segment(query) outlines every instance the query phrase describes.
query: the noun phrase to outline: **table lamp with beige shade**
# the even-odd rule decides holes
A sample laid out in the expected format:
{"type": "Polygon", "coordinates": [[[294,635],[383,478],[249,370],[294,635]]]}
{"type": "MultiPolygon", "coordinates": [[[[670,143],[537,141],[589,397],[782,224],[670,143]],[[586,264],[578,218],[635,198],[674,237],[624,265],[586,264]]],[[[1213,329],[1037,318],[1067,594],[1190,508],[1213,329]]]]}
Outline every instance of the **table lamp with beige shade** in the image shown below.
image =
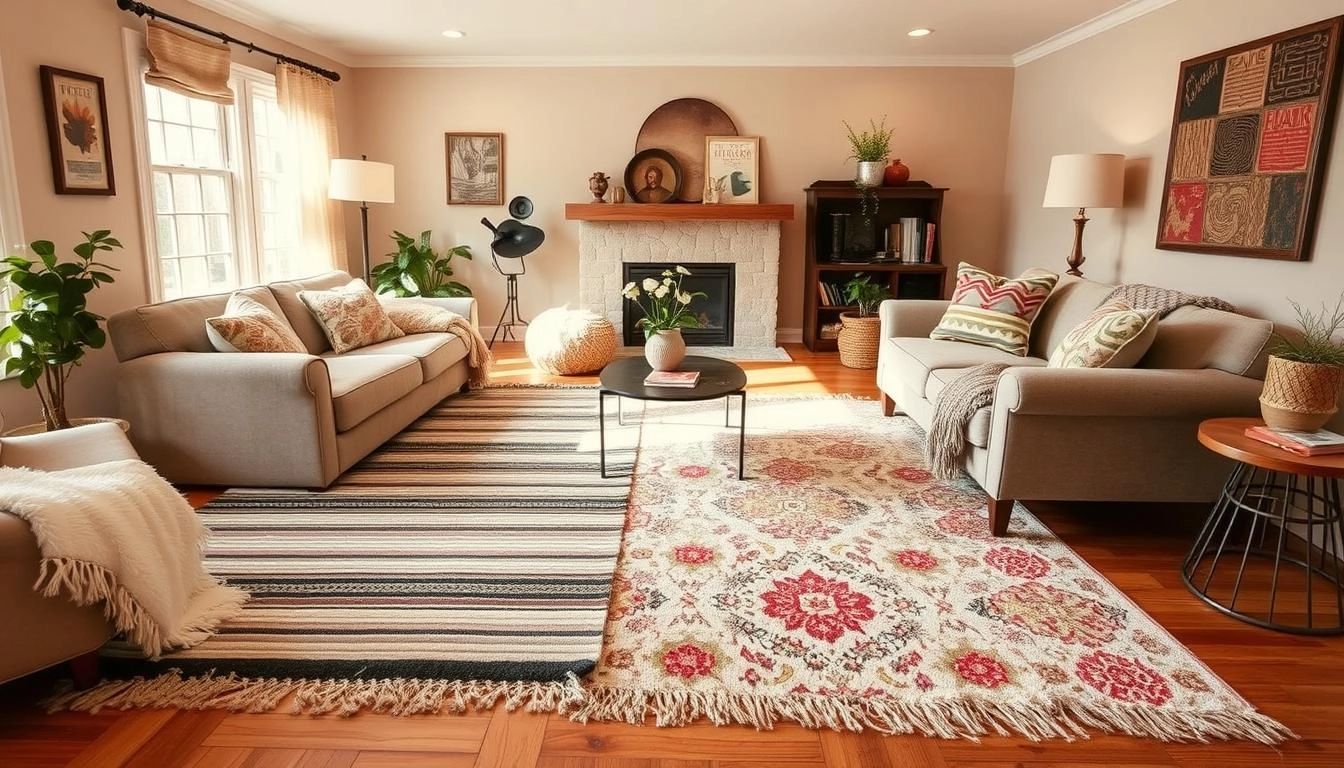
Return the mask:
{"type": "Polygon", "coordinates": [[[394,203],[395,199],[394,167],[386,163],[368,161],[366,155],[362,155],[360,160],[335,158],[331,163],[328,194],[329,198],[336,200],[361,202],[362,258],[363,278],[367,283],[370,278],[370,263],[368,221],[368,203],[394,203]]]}
{"type": "Polygon", "coordinates": [[[1120,154],[1065,154],[1052,157],[1043,203],[1043,207],[1059,207],[1076,208],[1073,250],[1067,260],[1068,274],[1081,277],[1082,273],[1079,268],[1084,261],[1082,250],[1082,240],[1087,208],[1108,208],[1121,207],[1123,203],[1124,167],[1125,156],[1120,154]]]}

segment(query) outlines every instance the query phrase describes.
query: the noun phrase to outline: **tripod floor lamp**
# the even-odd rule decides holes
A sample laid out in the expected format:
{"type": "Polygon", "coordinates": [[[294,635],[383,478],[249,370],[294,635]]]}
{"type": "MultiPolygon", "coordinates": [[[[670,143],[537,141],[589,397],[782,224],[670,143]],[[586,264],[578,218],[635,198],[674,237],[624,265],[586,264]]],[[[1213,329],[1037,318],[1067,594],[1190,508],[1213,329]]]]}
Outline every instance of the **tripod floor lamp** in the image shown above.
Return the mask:
{"type": "Polygon", "coordinates": [[[368,221],[368,203],[394,203],[395,199],[394,167],[390,164],[368,161],[364,154],[360,160],[342,159],[333,159],[331,164],[328,195],[330,199],[345,201],[357,201],[361,202],[362,256],[363,279],[368,282],[370,278],[370,263],[368,221]]]}
{"type": "Polygon", "coordinates": [[[482,218],[480,222],[495,234],[491,244],[492,259],[496,270],[506,277],[506,304],[487,346],[492,347],[497,335],[503,340],[508,340],[512,336],[512,328],[519,325],[526,326],[528,322],[521,318],[518,304],[517,277],[527,271],[522,258],[538,248],[544,240],[544,232],[539,228],[508,218],[495,227],[487,218],[482,218]],[[505,269],[499,257],[509,260],[517,260],[518,268],[505,269]]]}

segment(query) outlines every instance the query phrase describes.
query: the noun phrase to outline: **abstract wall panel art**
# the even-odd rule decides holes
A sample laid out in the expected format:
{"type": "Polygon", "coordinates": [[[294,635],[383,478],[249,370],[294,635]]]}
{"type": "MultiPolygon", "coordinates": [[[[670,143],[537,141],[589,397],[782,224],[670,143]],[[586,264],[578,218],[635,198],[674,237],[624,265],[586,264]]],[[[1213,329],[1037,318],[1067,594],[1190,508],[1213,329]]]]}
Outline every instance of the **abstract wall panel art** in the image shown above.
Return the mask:
{"type": "Polygon", "coordinates": [[[1156,246],[1161,249],[1191,251],[1299,261],[1308,259],[1329,141],[1333,126],[1339,75],[1339,47],[1343,17],[1336,17],[1181,62],[1156,246]]]}

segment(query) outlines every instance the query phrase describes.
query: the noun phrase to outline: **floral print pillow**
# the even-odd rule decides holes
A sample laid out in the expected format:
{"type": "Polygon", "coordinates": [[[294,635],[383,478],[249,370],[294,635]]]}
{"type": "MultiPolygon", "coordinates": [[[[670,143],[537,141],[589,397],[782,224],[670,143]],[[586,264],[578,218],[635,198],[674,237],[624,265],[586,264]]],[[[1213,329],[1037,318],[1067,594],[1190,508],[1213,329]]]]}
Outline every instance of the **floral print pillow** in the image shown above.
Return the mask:
{"type": "Polygon", "coordinates": [[[319,291],[313,290],[299,291],[297,295],[319,322],[335,352],[339,354],[375,343],[401,337],[405,335],[392,321],[372,291],[362,279],[357,278],[341,288],[319,291]]]}
{"type": "Polygon", "coordinates": [[[212,345],[216,350],[224,352],[275,352],[306,353],[306,349],[287,321],[260,303],[239,293],[235,293],[230,296],[223,315],[206,319],[206,329],[212,345]]]}

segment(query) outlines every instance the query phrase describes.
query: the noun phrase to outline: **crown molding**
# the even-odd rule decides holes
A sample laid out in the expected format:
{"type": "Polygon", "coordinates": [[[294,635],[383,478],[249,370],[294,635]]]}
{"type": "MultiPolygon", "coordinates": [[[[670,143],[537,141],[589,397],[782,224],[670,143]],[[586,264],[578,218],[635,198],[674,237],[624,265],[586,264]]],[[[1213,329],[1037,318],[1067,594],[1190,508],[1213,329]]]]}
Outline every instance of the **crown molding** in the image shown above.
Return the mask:
{"type": "Polygon", "coordinates": [[[260,32],[305,49],[346,67],[354,67],[353,59],[347,51],[334,47],[329,43],[318,41],[305,32],[268,14],[260,13],[230,0],[189,0],[190,3],[229,19],[247,25],[260,32]]]}
{"type": "Polygon", "coordinates": [[[1178,0],[1132,0],[1132,1],[1070,29],[1055,35],[1012,56],[1012,67],[1018,67],[1061,50],[1164,7],[1178,0]]]}
{"type": "Polygon", "coordinates": [[[908,57],[882,56],[762,56],[754,57],[732,56],[365,56],[356,60],[351,66],[359,68],[532,68],[555,67],[579,68],[618,67],[785,67],[794,68],[885,67],[960,67],[1009,68],[1014,65],[1010,56],[930,56],[908,57]]]}

